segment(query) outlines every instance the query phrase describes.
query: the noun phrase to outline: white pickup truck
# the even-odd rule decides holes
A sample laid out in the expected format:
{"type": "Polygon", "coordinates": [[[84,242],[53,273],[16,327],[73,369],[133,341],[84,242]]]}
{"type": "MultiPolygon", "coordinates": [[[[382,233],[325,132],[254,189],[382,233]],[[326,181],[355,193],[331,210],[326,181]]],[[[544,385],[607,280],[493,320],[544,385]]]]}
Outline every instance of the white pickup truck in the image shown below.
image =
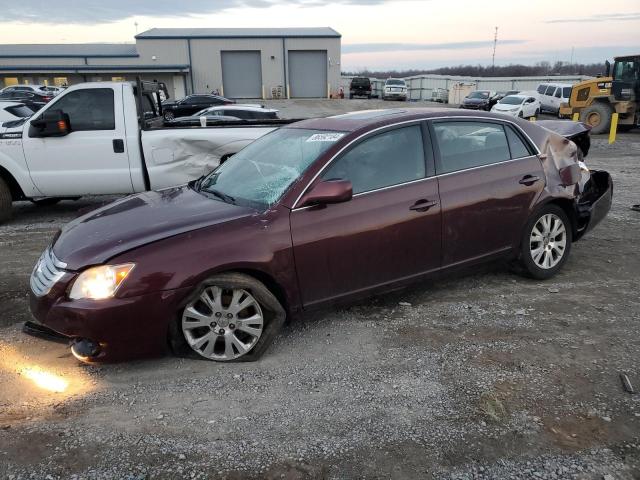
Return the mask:
{"type": "Polygon", "coordinates": [[[155,82],[138,82],[134,84],[126,82],[98,82],[78,84],[68,88],[30,118],[0,124],[0,223],[10,217],[13,201],[26,200],[51,204],[60,199],[103,194],[128,194],[183,184],[201,176],[257,138],[273,130],[286,121],[238,122],[231,124],[191,127],[171,127],[163,124],[159,92],[163,87],[155,82]]]}

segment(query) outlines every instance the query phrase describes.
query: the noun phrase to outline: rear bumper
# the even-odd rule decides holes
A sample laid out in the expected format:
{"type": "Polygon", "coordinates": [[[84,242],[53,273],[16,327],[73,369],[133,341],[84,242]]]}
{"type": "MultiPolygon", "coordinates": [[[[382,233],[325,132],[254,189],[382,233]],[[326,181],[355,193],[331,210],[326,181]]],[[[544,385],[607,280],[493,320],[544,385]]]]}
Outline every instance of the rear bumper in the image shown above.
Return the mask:
{"type": "Polygon", "coordinates": [[[576,240],[580,238],[604,219],[610,210],[612,205],[613,187],[612,178],[608,172],[600,170],[592,170],[590,179],[585,186],[584,192],[578,199],[577,207],[578,219],[578,234],[576,240]]]}

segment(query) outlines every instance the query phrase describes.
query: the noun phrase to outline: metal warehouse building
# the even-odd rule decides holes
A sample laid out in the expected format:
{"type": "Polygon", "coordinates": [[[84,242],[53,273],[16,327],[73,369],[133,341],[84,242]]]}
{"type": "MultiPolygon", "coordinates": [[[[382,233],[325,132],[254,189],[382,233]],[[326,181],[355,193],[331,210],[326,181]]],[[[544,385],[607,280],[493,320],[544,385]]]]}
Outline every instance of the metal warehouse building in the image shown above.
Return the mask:
{"type": "Polygon", "coordinates": [[[317,28],[155,28],[136,35],[136,44],[26,44],[0,45],[0,87],[20,83],[59,85],[69,85],[85,81],[132,80],[138,75],[147,80],[165,81],[171,96],[178,98],[190,93],[205,93],[214,91],[231,98],[323,98],[336,93],[340,85],[341,34],[330,28],[317,28]]]}

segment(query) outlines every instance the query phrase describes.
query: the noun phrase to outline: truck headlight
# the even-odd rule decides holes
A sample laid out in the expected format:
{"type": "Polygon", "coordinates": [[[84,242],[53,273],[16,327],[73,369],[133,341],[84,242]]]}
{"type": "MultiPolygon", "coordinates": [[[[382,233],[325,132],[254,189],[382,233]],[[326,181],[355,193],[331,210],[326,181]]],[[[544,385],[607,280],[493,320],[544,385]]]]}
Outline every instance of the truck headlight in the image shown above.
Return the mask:
{"type": "Polygon", "coordinates": [[[113,297],[119,287],[127,277],[136,264],[131,263],[118,265],[104,265],[90,268],[82,272],[74,282],[69,295],[70,299],[90,299],[99,300],[113,297]]]}

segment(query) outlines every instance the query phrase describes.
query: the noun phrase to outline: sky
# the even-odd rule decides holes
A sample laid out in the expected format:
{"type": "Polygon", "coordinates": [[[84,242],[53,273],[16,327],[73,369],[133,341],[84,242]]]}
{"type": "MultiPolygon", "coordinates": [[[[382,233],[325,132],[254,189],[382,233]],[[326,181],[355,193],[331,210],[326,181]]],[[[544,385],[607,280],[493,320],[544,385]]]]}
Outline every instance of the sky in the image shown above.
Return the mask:
{"type": "Polygon", "coordinates": [[[0,0],[0,43],[132,43],[136,33],[156,27],[309,27],[330,26],[342,34],[342,71],[399,69],[425,69],[464,64],[491,64],[495,27],[499,26],[495,64],[502,65],[512,63],[534,64],[539,61],[589,63],[600,62],[619,54],[640,53],[640,0],[634,0],[383,0],[343,0],[334,3],[330,0],[58,0],[24,0],[0,0]]]}

